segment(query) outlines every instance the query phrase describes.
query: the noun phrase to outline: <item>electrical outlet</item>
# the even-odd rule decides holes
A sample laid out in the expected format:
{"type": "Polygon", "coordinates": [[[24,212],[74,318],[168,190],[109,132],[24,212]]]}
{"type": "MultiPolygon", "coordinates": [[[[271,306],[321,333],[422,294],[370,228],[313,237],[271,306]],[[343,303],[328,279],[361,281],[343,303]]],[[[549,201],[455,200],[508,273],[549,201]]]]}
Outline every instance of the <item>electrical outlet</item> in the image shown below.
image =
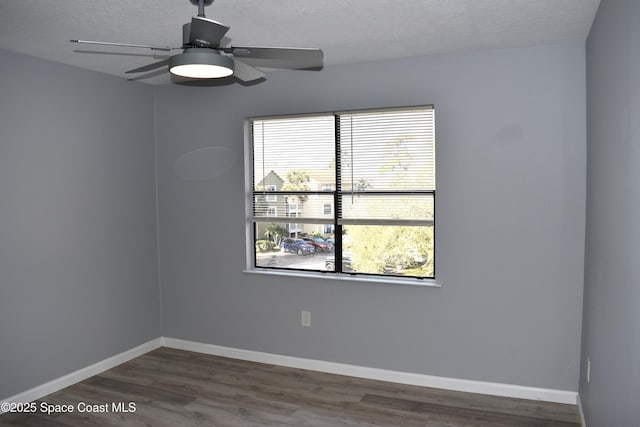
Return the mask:
{"type": "Polygon", "coordinates": [[[311,315],[310,311],[303,311],[305,310],[301,311],[301,325],[303,326],[310,327],[311,325],[311,315]]]}
{"type": "Polygon", "coordinates": [[[587,359],[586,375],[586,379],[587,383],[590,383],[591,369],[591,362],[589,356],[587,359]]]}

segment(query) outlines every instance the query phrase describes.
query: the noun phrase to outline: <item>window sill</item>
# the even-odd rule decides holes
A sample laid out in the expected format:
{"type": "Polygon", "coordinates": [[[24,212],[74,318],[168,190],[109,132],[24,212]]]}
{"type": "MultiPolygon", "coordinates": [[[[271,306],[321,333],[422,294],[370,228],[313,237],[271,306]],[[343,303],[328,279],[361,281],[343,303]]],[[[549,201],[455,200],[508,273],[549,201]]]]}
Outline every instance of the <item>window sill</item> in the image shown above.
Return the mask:
{"type": "Polygon", "coordinates": [[[420,279],[410,278],[390,277],[359,275],[353,275],[346,273],[329,273],[297,271],[288,271],[269,269],[251,268],[242,271],[245,273],[264,275],[283,276],[305,278],[318,278],[328,280],[338,280],[355,282],[376,283],[396,285],[403,285],[434,288],[441,288],[434,279],[420,279]]]}

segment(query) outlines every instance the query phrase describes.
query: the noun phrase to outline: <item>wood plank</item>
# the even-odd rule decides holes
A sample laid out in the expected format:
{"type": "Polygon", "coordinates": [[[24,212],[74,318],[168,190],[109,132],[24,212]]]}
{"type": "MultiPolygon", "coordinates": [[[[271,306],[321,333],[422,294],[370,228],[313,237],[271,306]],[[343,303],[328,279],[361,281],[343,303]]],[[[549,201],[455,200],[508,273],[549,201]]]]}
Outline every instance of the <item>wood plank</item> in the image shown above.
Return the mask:
{"type": "Polygon", "coordinates": [[[38,403],[77,405],[81,402],[90,404],[135,403],[136,409],[134,413],[118,413],[112,410],[103,413],[15,414],[0,415],[0,425],[25,427],[46,425],[54,427],[83,426],[155,426],[283,426],[399,426],[414,427],[437,426],[460,427],[580,427],[577,406],[498,397],[405,385],[257,363],[166,348],[161,348],[41,399],[38,403]]]}

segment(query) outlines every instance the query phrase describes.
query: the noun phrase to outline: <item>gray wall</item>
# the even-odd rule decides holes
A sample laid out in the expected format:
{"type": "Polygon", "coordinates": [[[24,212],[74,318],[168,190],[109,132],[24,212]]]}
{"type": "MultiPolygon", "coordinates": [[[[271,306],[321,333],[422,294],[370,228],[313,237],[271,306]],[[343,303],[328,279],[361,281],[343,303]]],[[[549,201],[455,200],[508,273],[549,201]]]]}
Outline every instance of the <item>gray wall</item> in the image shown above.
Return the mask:
{"type": "Polygon", "coordinates": [[[157,88],[157,147],[160,232],[160,279],[163,298],[163,335],[225,346],[402,371],[578,391],[583,276],[585,185],[586,179],[585,68],[584,43],[439,56],[376,63],[329,67],[320,72],[285,71],[268,74],[268,81],[252,87],[191,88],[173,85],[157,88]],[[249,116],[410,105],[434,103],[436,107],[437,161],[437,276],[442,288],[431,288],[282,277],[242,273],[245,266],[243,140],[243,120],[249,116]],[[225,156],[193,167],[216,172],[207,180],[183,179],[183,155],[209,146],[225,156]],[[299,325],[301,308],[312,312],[312,328],[304,328],[299,325]]]}
{"type": "Polygon", "coordinates": [[[104,359],[159,336],[159,297],[157,281],[153,93],[152,88],[99,74],[6,52],[0,51],[0,263],[0,398],[6,398],[104,359]]]}
{"type": "Polygon", "coordinates": [[[640,265],[638,258],[640,251],[640,126],[640,1],[604,0],[601,5],[587,43],[588,111],[587,226],[582,361],[580,391],[588,426],[636,426],[640,417],[638,398],[640,391],[640,265]],[[591,359],[591,382],[586,382],[586,369],[587,358],[591,359]]]}
{"type": "Polygon", "coordinates": [[[160,282],[164,305],[160,323],[156,249],[154,158],[154,88],[89,72],[1,51],[0,92],[0,364],[0,396],[10,396],[160,336],[166,336],[274,353],[428,374],[577,391],[583,268],[585,182],[584,45],[578,44],[462,54],[328,68],[320,72],[276,72],[260,85],[201,88],[170,86],[155,89],[161,257],[160,282]],[[426,104],[436,104],[438,153],[438,281],[442,289],[276,277],[244,273],[243,121],[246,116],[426,104]],[[313,327],[304,329],[299,325],[300,309],[312,311],[313,327]],[[215,156],[186,153],[210,146],[215,156]],[[185,159],[193,162],[196,170],[184,171],[185,159]]]}

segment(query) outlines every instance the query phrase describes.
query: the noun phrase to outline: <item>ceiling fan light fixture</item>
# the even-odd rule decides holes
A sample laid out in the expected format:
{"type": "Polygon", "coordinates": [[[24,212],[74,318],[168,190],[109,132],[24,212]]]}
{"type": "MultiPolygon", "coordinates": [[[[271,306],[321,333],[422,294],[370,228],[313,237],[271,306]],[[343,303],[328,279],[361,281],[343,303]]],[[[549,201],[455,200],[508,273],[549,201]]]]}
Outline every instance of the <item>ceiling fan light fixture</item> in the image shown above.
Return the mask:
{"type": "Polygon", "coordinates": [[[193,48],[185,51],[184,53],[172,56],[169,60],[169,71],[173,74],[182,77],[200,79],[211,79],[228,77],[234,73],[234,64],[233,59],[210,49],[202,48],[193,48]]]}

